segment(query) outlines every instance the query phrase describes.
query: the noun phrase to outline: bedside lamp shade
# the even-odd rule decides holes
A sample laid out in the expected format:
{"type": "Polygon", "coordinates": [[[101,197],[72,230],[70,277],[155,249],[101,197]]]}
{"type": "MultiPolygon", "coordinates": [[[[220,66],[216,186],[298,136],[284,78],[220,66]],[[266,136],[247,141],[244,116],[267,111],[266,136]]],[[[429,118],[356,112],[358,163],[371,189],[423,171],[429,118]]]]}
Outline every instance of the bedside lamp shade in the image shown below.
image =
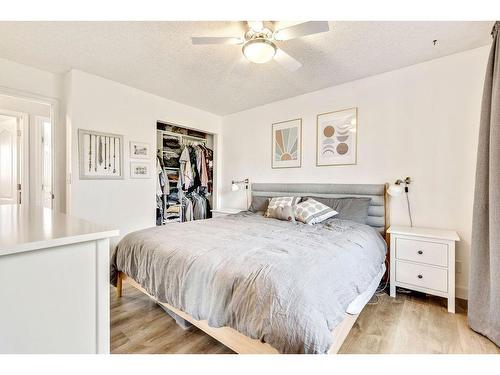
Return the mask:
{"type": "Polygon", "coordinates": [[[242,180],[232,180],[231,183],[231,190],[232,192],[236,192],[240,190],[240,186],[241,184],[244,188],[246,193],[247,199],[247,203],[246,207],[248,210],[249,204],[249,180],[250,179],[246,178],[242,180]]]}
{"type": "Polygon", "coordinates": [[[249,187],[249,180],[247,177],[246,179],[240,180],[232,180],[231,185],[231,190],[234,192],[240,190],[240,185],[243,185],[247,191],[249,187]]]}
{"type": "Polygon", "coordinates": [[[391,184],[388,189],[387,192],[390,196],[398,196],[403,193],[404,189],[402,185],[400,184],[391,184]]]}
{"type": "Polygon", "coordinates": [[[412,215],[411,214],[410,203],[408,195],[409,190],[408,186],[412,181],[410,177],[406,177],[404,180],[400,179],[396,180],[394,184],[391,184],[387,190],[387,193],[391,196],[398,196],[402,194],[404,192],[406,196],[407,205],[410,224],[411,227],[413,227],[412,215]]]}

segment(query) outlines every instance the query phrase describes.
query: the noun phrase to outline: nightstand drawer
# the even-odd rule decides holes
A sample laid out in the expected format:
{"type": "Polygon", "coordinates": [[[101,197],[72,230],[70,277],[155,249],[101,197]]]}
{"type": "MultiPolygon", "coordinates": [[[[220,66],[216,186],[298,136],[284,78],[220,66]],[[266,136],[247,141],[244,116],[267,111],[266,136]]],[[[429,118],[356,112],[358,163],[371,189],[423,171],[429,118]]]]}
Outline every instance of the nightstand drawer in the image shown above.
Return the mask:
{"type": "Polygon", "coordinates": [[[446,267],[448,266],[448,245],[441,243],[418,240],[411,239],[397,238],[395,246],[397,259],[407,260],[417,262],[446,267]]]}
{"type": "Polygon", "coordinates": [[[445,269],[428,266],[421,264],[416,264],[399,261],[396,261],[396,282],[398,282],[435,290],[446,293],[448,290],[448,271],[445,269]]]}

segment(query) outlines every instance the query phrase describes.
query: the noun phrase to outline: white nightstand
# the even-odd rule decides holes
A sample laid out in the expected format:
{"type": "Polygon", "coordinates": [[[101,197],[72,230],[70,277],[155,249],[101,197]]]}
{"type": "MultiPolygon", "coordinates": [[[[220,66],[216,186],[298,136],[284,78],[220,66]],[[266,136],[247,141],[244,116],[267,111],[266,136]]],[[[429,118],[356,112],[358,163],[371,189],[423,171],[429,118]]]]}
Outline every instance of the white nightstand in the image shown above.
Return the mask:
{"type": "Polygon", "coordinates": [[[219,209],[215,209],[211,210],[213,218],[225,216],[231,214],[235,214],[240,212],[244,210],[240,209],[230,208],[221,208],[219,209]]]}
{"type": "Polygon", "coordinates": [[[390,235],[390,297],[396,297],[396,286],[448,298],[448,312],[455,313],[455,242],[461,240],[455,231],[401,226],[391,226],[387,231],[390,235]]]}

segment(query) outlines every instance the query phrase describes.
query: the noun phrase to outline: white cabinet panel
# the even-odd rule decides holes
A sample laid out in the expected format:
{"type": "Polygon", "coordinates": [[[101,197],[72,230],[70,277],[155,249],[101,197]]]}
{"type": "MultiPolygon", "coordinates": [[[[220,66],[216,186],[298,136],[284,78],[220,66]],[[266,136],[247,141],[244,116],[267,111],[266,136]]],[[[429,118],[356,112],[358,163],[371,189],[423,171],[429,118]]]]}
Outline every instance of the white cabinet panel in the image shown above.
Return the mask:
{"type": "Polygon", "coordinates": [[[0,257],[0,353],[97,353],[96,272],[96,241],[92,241],[40,250],[8,255],[0,257]]]}

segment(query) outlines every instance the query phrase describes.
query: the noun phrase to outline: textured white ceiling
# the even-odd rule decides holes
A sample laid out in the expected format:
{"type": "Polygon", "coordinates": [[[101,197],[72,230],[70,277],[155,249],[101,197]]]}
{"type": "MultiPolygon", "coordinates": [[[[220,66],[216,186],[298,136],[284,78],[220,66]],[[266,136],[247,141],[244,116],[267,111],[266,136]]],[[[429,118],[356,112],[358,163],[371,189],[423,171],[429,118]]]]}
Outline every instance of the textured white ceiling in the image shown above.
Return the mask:
{"type": "Polygon", "coordinates": [[[183,103],[221,115],[227,114],[353,80],[485,45],[491,42],[490,31],[494,22],[342,22],[330,21],[330,32],[279,43],[280,47],[300,61],[304,65],[296,72],[288,72],[274,62],[259,65],[247,62],[242,55],[240,46],[229,45],[191,46],[190,36],[241,36],[245,30],[244,22],[0,22],[0,57],[12,60],[56,73],[62,73],[75,68],[113,80],[183,103]],[[437,46],[433,46],[433,39],[439,40],[437,46]]]}

